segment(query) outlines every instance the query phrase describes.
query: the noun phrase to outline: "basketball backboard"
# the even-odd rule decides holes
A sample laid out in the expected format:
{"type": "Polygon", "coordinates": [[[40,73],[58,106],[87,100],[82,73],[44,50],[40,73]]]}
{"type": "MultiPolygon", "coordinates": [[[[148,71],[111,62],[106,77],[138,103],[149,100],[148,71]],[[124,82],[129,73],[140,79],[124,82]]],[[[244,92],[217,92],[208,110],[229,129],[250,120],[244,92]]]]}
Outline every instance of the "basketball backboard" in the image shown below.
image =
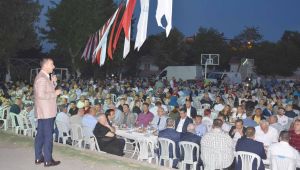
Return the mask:
{"type": "Polygon", "coordinates": [[[219,54],[201,54],[201,65],[219,65],[219,54]]]}

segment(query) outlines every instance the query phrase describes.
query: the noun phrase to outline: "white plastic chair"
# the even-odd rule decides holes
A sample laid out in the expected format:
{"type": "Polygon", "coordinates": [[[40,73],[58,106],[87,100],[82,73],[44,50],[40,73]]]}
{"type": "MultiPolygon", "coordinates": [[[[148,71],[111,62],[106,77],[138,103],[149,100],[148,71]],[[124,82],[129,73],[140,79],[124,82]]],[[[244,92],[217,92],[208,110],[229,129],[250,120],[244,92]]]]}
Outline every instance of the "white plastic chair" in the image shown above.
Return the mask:
{"type": "Polygon", "coordinates": [[[60,138],[63,140],[63,144],[66,144],[67,139],[70,137],[71,137],[69,133],[69,130],[67,126],[64,122],[58,121],[56,121],[56,125],[58,130],[58,142],[60,138]]]}
{"type": "Polygon", "coordinates": [[[1,128],[5,128],[4,129],[6,132],[8,128],[8,120],[10,116],[9,117],[9,113],[10,107],[4,107],[6,108],[2,108],[0,111],[0,122],[4,122],[3,123],[1,128]]]}
{"type": "Polygon", "coordinates": [[[82,129],[80,124],[71,124],[71,132],[72,146],[76,146],[81,148],[83,143],[83,134],[82,129]]]}
{"type": "Polygon", "coordinates": [[[172,168],[173,162],[175,158],[176,160],[176,154],[175,149],[176,147],[175,142],[169,139],[163,138],[158,138],[158,140],[160,148],[160,154],[158,163],[160,166],[160,164],[163,159],[164,163],[165,166],[165,160],[168,160],[169,162],[169,167],[172,168]],[[171,153],[172,151],[173,158],[170,158],[170,152],[169,148],[171,144],[172,146],[172,148],[171,153]]]}
{"type": "Polygon", "coordinates": [[[25,115],[21,114],[19,115],[18,115],[19,131],[19,132],[23,132],[23,135],[27,136],[27,134],[33,130],[30,128],[28,119],[25,115]]]}
{"type": "MultiPolygon", "coordinates": [[[[260,165],[261,161],[261,159],[257,154],[243,151],[237,151],[236,154],[236,161],[239,161],[239,157],[241,160],[241,166],[242,170],[252,170],[253,163],[256,158],[257,163],[257,167],[254,169],[258,169],[260,165]]],[[[282,170],[284,170],[283,168],[282,170]]]]}
{"type": "Polygon", "coordinates": [[[193,170],[196,170],[197,165],[199,158],[199,145],[196,144],[192,142],[182,141],[180,143],[179,141],[180,155],[184,155],[183,158],[182,162],[181,160],[181,165],[180,169],[182,170],[186,169],[186,164],[191,164],[193,166],[193,170]],[[194,157],[193,152],[195,147],[196,151],[196,159],[194,162],[194,157]]]}
{"type": "Polygon", "coordinates": [[[138,146],[136,146],[136,150],[137,149],[139,150],[138,159],[139,160],[143,161],[144,160],[148,160],[149,163],[152,163],[152,159],[155,158],[154,149],[155,147],[153,142],[145,138],[142,138],[137,140],[138,146]]]}
{"type": "Polygon", "coordinates": [[[289,158],[284,156],[276,155],[271,155],[271,156],[270,160],[271,158],[270,164],[271,170],[296,170],[296,160],[294,159],[289,158]]]}
{"type": "Polygon", "coordinates": [[[88,147],[86,146],[88,146],[90,150],[94,151],[98,151],[99,152],[104,153],[104,152],[100,150],[100,148],[98,144],[97,138],[93,135],[91,135],[92,130],[93,131],[90,127],[84,126],[82,126],[83,136],[83,147],[86,148],[88,147]]]}
{"type": "Polygon", "coordinates": [[[18,134],[20,126],[19,120],[20,119],[18,114],[11,112],[9,113],[11,120],[12,127],[11,125],[12,129],[12,131],[16,133],[17,134],[18,134]],[[18,123],[19,125],[17,125],[17,121],[18,123]]]}

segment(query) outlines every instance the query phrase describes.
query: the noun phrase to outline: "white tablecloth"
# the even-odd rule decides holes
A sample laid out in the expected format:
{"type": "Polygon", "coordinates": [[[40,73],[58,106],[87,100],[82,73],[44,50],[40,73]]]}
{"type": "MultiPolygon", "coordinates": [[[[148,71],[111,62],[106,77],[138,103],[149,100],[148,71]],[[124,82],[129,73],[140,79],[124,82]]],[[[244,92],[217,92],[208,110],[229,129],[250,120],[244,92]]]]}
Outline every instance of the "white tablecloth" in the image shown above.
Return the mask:
{"type": "Polygon", "coordinates": [[[146,136],[146,134],[145,133],[131,132],[130,134],[128,130],[118,129],[117,128],[116,133],[117,135],[128,139],[135,140],[141,139],[145,139],[149,140],[155,144],[157,143],[158,139],[158,137],[154,135],[146,136]]]}

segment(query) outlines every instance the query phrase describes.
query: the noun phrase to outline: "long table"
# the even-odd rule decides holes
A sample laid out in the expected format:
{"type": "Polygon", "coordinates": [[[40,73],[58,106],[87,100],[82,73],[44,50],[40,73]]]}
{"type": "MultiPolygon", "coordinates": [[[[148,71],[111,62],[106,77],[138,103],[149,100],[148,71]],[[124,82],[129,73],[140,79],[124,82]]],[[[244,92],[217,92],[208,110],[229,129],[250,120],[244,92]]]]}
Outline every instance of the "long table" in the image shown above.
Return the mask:
{"type": "Polygon", "coordinates": [[[137,151],[138,155],[137,159],[140,160],[148,160],[149,163],[151,163],[153,158],[155,158],[155,154],[154,151],[156,147],[158,141],[158,137],[152,134],[147,135],[146,133],[141,133],[131,130],[132,131],[125,129],[117,129],[115,134],[126,139],[133,140],[134,140],[135,144],[136,144],[134,152],[132,156],[130,157],[133,157],[137,151]]]}

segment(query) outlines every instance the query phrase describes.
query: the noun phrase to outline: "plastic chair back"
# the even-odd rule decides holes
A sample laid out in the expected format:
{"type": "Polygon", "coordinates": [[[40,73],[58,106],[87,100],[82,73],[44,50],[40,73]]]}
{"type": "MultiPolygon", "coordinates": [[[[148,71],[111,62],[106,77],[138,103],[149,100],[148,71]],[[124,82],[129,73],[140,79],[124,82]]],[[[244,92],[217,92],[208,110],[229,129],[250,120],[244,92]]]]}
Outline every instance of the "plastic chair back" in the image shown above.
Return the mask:
{"type": "Polygon", "coordinates": [[[257,163],[257,167],[254,169],[258,169],[260,165],[261,161],[261,159],[257,154],[243,151],[237,151],[236,154],[236,161],[239,161],[239,157],[241,159],[241,163],[242,167],[240,167],[244,170],[252,170],[253,163],[256,158],[257,163]]]}
{"type": "Polygon", "coordinates": [[[296,170],[296,160],[294,159],[289,158],[284,156],[276,155],[271,155],[271,159],[270,164],[272,170],[296,170]]]}

